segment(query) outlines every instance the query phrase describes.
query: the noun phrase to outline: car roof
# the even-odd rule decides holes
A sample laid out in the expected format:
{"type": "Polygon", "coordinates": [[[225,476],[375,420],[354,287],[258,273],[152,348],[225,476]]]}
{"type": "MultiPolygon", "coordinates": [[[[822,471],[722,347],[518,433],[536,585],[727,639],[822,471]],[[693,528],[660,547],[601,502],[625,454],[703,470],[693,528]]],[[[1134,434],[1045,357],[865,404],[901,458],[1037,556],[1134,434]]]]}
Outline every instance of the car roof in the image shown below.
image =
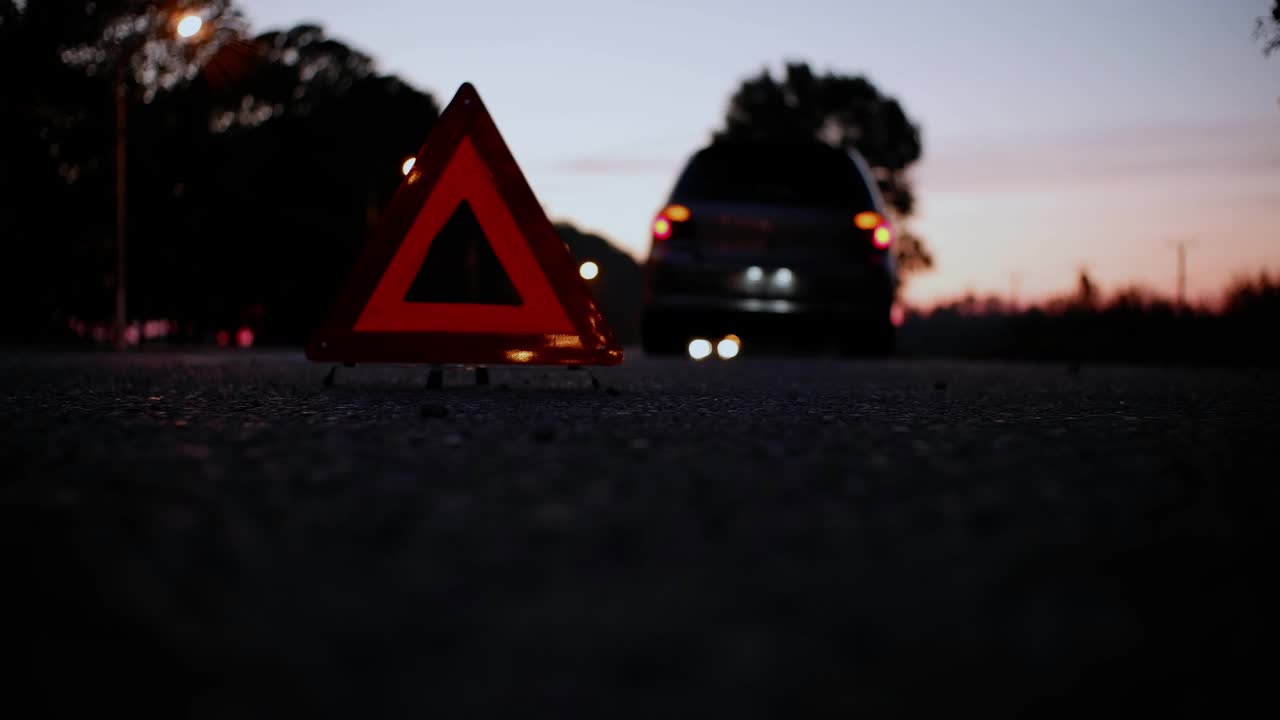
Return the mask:
{"type": "Polygon", "coordinates": [[[746,153],[752,154],[767,153],[811,153],[833,157],[840,157],[854,165],[870,195],[870,200],[874,209],[883,213],[886,205],[870,165],[858,150],[835,146],[814,138],[719,137],[695,152],[686,163],[686,170],[702,158],[712,158],[721,154],[736,156],[746,153]]]}
{"type": "Polygon", "coordinates": [[[810,151],[820,153],[837,154],[844,154],[843,149],[825,142],[815,139],[798,138],[792,139],[768,138],[718,138],[698,150],[696,154],[723,152],[756,152],[762,150],[810,151]]]}

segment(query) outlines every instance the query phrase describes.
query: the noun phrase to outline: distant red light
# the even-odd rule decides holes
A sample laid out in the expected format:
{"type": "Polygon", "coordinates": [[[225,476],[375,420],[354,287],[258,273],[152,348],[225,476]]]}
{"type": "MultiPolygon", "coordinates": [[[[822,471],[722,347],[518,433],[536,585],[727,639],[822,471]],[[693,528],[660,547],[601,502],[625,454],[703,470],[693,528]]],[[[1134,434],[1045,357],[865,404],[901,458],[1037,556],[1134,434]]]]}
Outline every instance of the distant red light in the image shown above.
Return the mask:
{"type": "Polygon", "coordinates": [[[890,228],[882,224],[874,230],[873,237],[873,243],[876,248],[881,249],[885,249],[889,247],[892,241],[892,232],[890,228]]]}
{"type": "Polygon", "coordinates": [[[672,234],[672,228],[671,223],[666,217],[658,217],[653,224],[653,236],[655,240],[664,241],[670,238],[672,234]]]}
{"type": "Polygon", "coordinates": [[[890,310],[890,321],[894,327],[901,327],[905,323],[906,315],[906,311],[902,304],[897,303],[893,303],[890,310]]]}
{"type": "Polygon", "coordinates": [[[254,342],[254,333],[249,327],[241,327],[236,334],[236,342],[238,347],[245,348],[251,347],[254,342]]]}
{"type": "Polygon", "coordinates": [[[218,330],[215,336],[215,342],[220,347],[227,347],[230,343],[230,334],[225,330],[218,330]]]}

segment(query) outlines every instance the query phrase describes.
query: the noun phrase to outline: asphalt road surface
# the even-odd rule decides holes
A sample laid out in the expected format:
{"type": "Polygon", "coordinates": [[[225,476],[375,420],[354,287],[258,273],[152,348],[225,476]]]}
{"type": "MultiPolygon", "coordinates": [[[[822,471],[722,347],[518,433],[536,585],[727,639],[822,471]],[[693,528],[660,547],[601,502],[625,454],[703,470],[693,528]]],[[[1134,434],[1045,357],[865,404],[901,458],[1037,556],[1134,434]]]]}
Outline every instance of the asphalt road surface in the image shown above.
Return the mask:
{"type": "Polygon", "coordinates": [[[537,368],[493,369],[492,385],[478,388],[460,368],[448,371],[444,390],[427,390],[421,367],[341,368],[332,388],[298,352],[71,354],[8,351],[0,361],[0,512],[6,652],[13,655],[2,696],[13,718],[91,713],[203,718],[622,717],[630,718],[937,717],[938,713],[1071,718],[1124,709],[1174,717],[1241,717],[1274,704],[1275,554],[1280,378],[1274,371],[1116,368],[744,357],[728,363],[646,358],[632,350],[623,366],[587,372],[537,368]]]}

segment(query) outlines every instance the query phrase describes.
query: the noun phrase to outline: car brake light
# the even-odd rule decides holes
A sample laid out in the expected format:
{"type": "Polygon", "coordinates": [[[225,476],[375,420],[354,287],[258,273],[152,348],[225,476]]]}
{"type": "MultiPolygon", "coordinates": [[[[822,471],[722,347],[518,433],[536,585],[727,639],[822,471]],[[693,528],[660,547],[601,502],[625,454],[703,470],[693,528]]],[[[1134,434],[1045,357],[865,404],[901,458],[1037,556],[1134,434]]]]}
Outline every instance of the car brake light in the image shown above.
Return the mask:
{"type": "Polygon", "coordinates": [[[672,204],[664,208],[654,220],[652,228],[653,238],[659,241],[665,241],[672,236],[675,223],[682,223],[690,220],[691,212],[686,206],[672,204]]]}
{"type": "Polygon", "coordinates": [[[881,225],[876,227],[873,233],[873,245],[877,248],[882,250],[888,248],[892,242],[892,230],[886,225],[881,225]]]}
{"type": "Polygon", "coordinates": [[[857,228],[864,230],[871,230],[881,225],[884,219],[878,213],[871,211],[865,211],[859,213],[854,216],[854,223],[857,228]]]}
{"type": "Polygon", "coordinates": [[[659,216],[653,223],[653,236],[655,240],[664,241],[670,238],[672,233],[672,229],[670,221],[667,218],[659,216]]]}

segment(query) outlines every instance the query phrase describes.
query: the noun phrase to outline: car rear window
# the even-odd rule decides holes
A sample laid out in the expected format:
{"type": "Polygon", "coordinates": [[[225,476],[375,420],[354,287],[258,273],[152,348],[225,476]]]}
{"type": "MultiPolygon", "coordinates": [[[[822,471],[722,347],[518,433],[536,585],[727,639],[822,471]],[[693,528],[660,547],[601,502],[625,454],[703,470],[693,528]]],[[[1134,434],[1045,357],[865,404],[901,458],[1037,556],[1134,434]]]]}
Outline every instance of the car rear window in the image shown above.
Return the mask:
{"type": "Polygon", "coordinates": [[[874,208],[872,192],[854,161],[842,151],[825,145],[794,145],[722,143],[708,146],[693,157],[677,182],[673,195],[679,202],[735,202],[814,207],[860,211],[874,208]]]}

